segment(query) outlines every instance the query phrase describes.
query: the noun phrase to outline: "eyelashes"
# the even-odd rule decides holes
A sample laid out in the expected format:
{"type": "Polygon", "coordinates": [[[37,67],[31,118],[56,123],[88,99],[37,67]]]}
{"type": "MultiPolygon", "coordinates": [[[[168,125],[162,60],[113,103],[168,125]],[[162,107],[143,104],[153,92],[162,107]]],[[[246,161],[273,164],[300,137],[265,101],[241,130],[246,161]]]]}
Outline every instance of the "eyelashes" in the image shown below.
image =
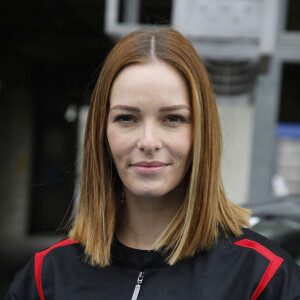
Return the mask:
{"type": "MultiPolygon", "coordinates": [[[[137,118],[135,116],[127,114],[122,114],[115,116],[113,120],[114,122],[125,123],[123,124],[130,123],[134,123],[138,122],[137,118]]],[[[163,117],[163,122],[177,124],[175,123],[188,122],[188,121],[184,116],[176,114],[172,114],[163,117]]]]}
{"type": "Polygon", "coordinates": [[[185,122],[187,121],[186,118],[180,115],[169,115],[166,119],[166,121],[170,123],[185,122]]]}
{"type": "Polygon", "coordinates": [[[119,122],[126,123],[133,122],[134,120],[134,116],[130,115],[122,114],[123,115],[118,115],[114,118],[114,122],[119,122]]]}

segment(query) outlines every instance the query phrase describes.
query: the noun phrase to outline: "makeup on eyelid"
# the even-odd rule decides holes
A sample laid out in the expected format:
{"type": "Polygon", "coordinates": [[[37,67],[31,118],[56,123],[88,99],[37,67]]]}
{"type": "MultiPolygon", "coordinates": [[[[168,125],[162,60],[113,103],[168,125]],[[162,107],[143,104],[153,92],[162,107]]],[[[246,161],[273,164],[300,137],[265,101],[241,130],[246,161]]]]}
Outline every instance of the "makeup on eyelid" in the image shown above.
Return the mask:
{"type": "MultiPolygon", "coordinates": [[[[190,121],[185,117],[180,115],[175,114],[173,115],[169,115],[162,118],[164,122],[165,121],[168,121],[169,123],[188,122],[190,121]]],[[[116,115],[113,119],[114,122],[122,122],[127,123],[134,121],[132,122],[137,122],[136,116],[124,114],[119,114],[121,115],[116,115]]]]}

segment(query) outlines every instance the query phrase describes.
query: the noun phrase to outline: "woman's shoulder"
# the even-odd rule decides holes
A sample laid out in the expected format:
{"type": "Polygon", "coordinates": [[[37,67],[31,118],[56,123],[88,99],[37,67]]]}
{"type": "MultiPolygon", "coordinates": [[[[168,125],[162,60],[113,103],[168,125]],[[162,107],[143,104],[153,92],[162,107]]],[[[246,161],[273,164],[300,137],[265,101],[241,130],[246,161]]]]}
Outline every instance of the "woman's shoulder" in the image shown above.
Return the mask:
{"type": "Polygon", "coordinates": [[[241,236],[235,236],[231,235],[227,237],[221,235],[214,248],[213,252],[226,254],[230,253],[234,256],[236,256],[240,259],[251,259],[253,261],[257,259],[261,259],[262,257],[272,265],[274,270],[284,264],[285,265],[287,264],[295,266],[296,269],[299,269],[299,267],[289,253],[288,253],[276,243],[261,235],[247,228],[243,228],[241,236]]]}
{"type": "Polygon", "coordinates": [[[217,257],[221,258],[232,258],[225,261],[232,261],[231,271],[236,270],[238,275],[242,269],[248,279],[254,278],[258,283],[253,295],[254,299],[260,295],[264,299],[273,299],[272,296],[276,299],[300,299],[300,268],[293,259],[287,252],[274,242],[259,234],[245,227],[240,237],[231,236],[227,238],[221,237],[214,250],[217,257]]]}
{"type": "Polygon", "coordinates": [[[46,274],[63,273],[63,269],[68,269],[75,261],[79,261],[83,254],[82,248],[77,241],[74,241],[70,239],[65,239],[44,250],[36,253],[22,269],[16,274],[7,294],[5,300],[16,299],[43,299],[42,281],[49,276],[46,274]]]}
{"type": "Polygon", "coordinates": [[[61,240],[60,242],[56,243],[48,248],[42,251],[36,253],[34,259],[36,268],[41,268],[42,264],[48,260],[54,259],[57,260],[67,259],[71,259],[75,256],[78,256],[82,251],[81,247],[77,240],[73,240],[68,238],[68,239],[61,240]]]}
{"type": "Polygon", "coordinates": [[[295,263],[292,257],[282,248],[279,245],[260,234],[252,230],[247,228],[243,228],[241,236],[236,237],[231,235],[227,240],[227,245],[234,248],[239,247],[241,252],[247,252],[251,253],[254,251],[257,255],[261,255],[271,261],[277,261],[279,264],[279,261],[290,261],[293,263],[295,263]]]}

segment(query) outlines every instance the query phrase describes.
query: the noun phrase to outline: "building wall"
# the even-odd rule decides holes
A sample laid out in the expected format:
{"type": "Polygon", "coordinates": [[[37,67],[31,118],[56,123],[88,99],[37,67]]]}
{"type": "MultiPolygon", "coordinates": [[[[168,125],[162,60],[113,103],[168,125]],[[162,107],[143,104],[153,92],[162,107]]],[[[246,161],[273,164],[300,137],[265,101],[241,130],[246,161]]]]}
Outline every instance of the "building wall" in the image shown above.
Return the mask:
{"type": "Polygon", "coordinates": [[[235,204],[244,204],[248,201],[249,181],[250,181],[252,141],[254,121],[254,107],[250,100],[250,94],[245,95],[225,97],[218,97],[218,107],[221,121],[223,137],[222,174],[225,188],[228,196],[235,204]]]}

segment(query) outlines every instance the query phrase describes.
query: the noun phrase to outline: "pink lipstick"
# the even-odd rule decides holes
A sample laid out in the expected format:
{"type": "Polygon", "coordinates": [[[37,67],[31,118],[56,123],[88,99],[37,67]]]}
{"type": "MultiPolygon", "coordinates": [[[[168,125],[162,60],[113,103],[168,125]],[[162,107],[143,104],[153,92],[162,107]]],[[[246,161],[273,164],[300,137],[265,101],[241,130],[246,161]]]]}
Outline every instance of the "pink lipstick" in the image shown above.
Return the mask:
{"type": "Polygon", "coordinates": [[[134,163],[131,165],[133,169],[139,173],[144,174],[156,174],[164,170],[169,164],[157,161],[145,162],[147,161],[143,161],[135,163],[134,163]]]}

